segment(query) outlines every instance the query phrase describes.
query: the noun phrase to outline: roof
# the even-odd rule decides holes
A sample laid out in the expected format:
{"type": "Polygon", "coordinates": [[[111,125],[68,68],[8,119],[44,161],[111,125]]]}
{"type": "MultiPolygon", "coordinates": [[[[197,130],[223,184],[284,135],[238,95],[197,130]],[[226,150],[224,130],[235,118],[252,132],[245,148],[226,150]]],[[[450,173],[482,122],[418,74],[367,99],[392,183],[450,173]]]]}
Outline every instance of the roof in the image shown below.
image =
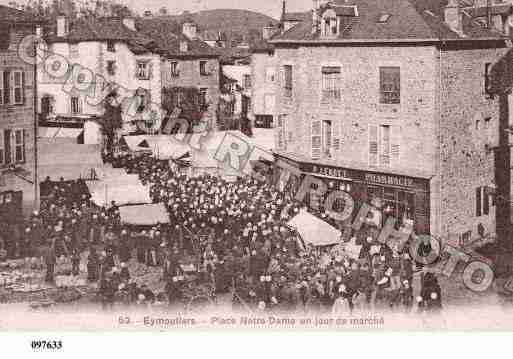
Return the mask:
{"type": "Polygon", "coordinates": [[[97,41],[119,41],[127,43],[131,51],[135,53],[158,52],[159,49],[155,41],[150,38],[145,36],[140,32],[132,30],[125,26],[120,18],[104,17],[106,18],[81,18],[74,21],[71,24],[69,33],[63,37],[59,37],[54,33],[48,37],[48,42],[74,42],[97,41]]]}
{"type": "Polygon", "coordinates": [[[270,43],[303,42],[329,42],[410,41],[414,42],[427,41],[474,39],[502,39],[506,38],[499,32],[492,29],[486,29],[481,26],[470,17],[464,14],[463,19],[463,34],[458,33],[450,29],[443,20],[443,11],[449,0],[356,0],[349,2],[342,0],[335,0],[335,6],[343,5],[349,9],[348,5],[356,4],[359,16],[345,16],[344,27],[337,38],[322,39],[318,31],[312,35],[312,19],[305,20],[282,34],[273,38],[270,43]],[[390,15],[385,22],[378,22],[384,15],[390,15]]]}
{"type": "Polygon", "coordinates": [[[473,17],[483,17],[487,16],[489,10],[491,15],[508,15],[513,13],[513,4],[500,4],[498,5],[493,5],[487,8],[486,6],[464,8],[463,10],[473,17]]]}
{"type": "Polygon", "coordinates": [[[32,23],[37,21],[36,18],[23,11],[12,8],[6,6],[0,5],[0,22],[5,23],[5,22],[10,23],[32,23]]]}
{"type": "Polygon", "coordinates": [[[165,18],[152,18],[150,19],[142,19],[137,22],[137,27],[141,33],[155,41],[162,50],[170,57],[219,57],[219,53],[205,42],[199,39],[191,40],[182,34],[180,25],[173,21],[165,18]],[[187,51],[184,52],[180,51],[180,43],[187,42],[187,51]]]}
{"type": "Polygon", "coordinates": [[[306,20],[310,18],[312,13],[309,11],[305,12],[287,12],[283,15],[282,19],[283,21],[294,22],[300,22],[306,20]]]}

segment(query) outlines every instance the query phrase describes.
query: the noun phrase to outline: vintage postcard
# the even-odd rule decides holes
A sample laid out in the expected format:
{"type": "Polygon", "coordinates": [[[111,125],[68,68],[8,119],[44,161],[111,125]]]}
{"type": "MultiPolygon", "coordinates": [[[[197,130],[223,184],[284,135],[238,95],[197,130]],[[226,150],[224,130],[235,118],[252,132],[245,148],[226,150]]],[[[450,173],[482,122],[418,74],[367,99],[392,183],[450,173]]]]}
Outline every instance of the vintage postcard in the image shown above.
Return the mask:
{"type": "MultiPolygon", "coordinates": [[[[513,0],[263,0],[143,1],[21,0],[9,3],[0,0],[0,331],[40,330],[189,331],[198,329],[371,331],[442,330],[513,330],[512,150],[513,144],[513,0]]],[[[59,349],[59,341],[34,341],[33,348],[59,349]]]]}

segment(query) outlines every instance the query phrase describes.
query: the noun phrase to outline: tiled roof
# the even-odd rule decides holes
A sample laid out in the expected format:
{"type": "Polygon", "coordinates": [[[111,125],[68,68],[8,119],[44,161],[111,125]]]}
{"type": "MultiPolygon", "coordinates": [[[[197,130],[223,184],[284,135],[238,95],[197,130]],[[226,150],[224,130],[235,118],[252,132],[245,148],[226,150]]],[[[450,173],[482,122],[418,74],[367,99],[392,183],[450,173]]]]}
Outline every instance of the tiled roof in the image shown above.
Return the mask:
{"type": "Polygon", "coordinates": [[[335,0],[335,5],[356,5],[358,10],[358,16],[347,16],[344,26],[337,38],[328,40],[320,38],[319,32],[312,34],[312,19],[305,20],[282,34],[273,38],[272,42],[278,43],[282,42],[346,41],[352,42],[405,40],[409,41],[430,40],[481,39],[498,39],[504,36],[497,31],[483,28],[469,16],[463,15],[463,34],[459,34],[450,29],[443,20],[443,11],[449,0],[355,0],[351,1],[341,0],[335,0]],[[384,15],[390,15],[384,23],[377,21],[384,15]]]}
{"type": "Polygon", "coordinates": [[[308,12],[286,12],[283,17],[282,19],[283,21],[296,22],[294,21],[300,22],[308,19],[311,18],[312,14],[310,11],[306,11],[308,12]]]}
{"type": "Polygon", "coordinates": [[[488,8],[483,6],[481,7],[476,7],[464,8],[464,11],[473,17],[482,17],[487,16],[489,10],[491,15],[508,15],[513,13],[513,6],[510,4],[500,4],[498,5],[493,5],[488,8]]]}
{"type": "Polygon", "coordinates": [[[159,47],[170,57],[218,57],[219,55],[216,50],[200,39],[194,40],[188,39],[181,31],[181,27],[176,23],[167,19],[153,18],[155,19],[142,19],[138,21],[136,26],[142,34],[154,40],[159,47]],[[184,52],[180,51],[180,42],[187,42],[187,51],[184,52]]]}
{"type": "Polygon", "coordinates": [[[28,14],[26,12],[9,7],[1,5],[0,6],[0,22],[16,23],[17,22],[32,22],[36,21],[36,19],[28,14]]]}
{"type": "Polygon", "coordinates": [[[73,42],[96,41],[119,41],[127,43],[129,47],[134,53],[157,52],[159,51],[157,44],[152,39],[137,31],[134,31],[125,26],[120,18],[102,18],[98,19],[88,18],[82,18],[76,20],[71,24],[69,33],[63,37],[58,37],[55,33],[48,36],[48,42],[73,42]]]}

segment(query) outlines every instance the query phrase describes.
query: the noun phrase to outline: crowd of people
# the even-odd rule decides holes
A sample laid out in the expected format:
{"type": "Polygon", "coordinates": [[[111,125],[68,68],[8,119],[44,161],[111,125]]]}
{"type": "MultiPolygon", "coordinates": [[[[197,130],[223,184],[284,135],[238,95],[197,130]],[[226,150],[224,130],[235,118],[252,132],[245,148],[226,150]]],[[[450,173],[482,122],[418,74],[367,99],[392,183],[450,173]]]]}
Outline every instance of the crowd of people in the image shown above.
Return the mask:
{"type": "MultiPolygon", "coordinates": [[[[378,244],[376,223],[369,221],[347,238],[362,246],[357,259],[329,248],[318,248],[304,243],[296,231],[286,224],[293,216],[308,209],[303,203],[296,202],[291,191],[280,191],[271,183],[250,177],[229,181],[215,175],[188,176],[170,168],[167,161],[160,161],[148,156],[125,155],[115,159],[115,165],[125,168],[128,173],[138,175],[142,183],[150,186],[151,199],[156,203],[165,203],[171,222],[143,228],[121,223],[119,207],[114,203],[107,207],[96,206],[91,200],[83,181],[45,182],[47,194],[41,204],[41,209],[20,225],[2,229],[2,246],[10,257],[43,258],[46,270],[46,281],[53,282],[56,262],[61,258],[68,258],[72,265],[70,275],[79,275],[82,268],[86,268],[88,282],[98,283],[98,294],[105,306],[110,306],[115,302],[128,303],[186,303],[198,296],[205,296],[214,301],[218,295],[231,295],[235,307],[275,312],[317,311],[341,314],[364,308],[391,308],[395,310],[437,311],[441,308],[441,291],[435,274],[422,273],[420,296],[414,296],[413,279],[417,266],[407,253],[378,244]],[[162,291],[156,291],[132,278],[131,269],[135,265],[158,267],[161,271],[162,291]],[[370,249],[377,246],[379,250],[375,252],[370,249]]],[[[321,210],[313,210],[314,214],[335,226],[340,225],[321,210]]]]}

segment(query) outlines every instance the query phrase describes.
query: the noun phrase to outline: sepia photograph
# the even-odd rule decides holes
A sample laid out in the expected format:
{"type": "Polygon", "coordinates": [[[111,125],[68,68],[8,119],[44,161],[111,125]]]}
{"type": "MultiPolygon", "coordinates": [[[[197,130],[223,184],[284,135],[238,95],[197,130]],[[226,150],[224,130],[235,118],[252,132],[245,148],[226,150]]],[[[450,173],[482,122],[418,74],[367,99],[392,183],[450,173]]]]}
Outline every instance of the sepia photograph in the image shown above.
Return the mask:
{"type": "MultiPolygon", "coordinates": [[[[138,0],[0,0],[0,331],[192,332],[199,331],[396,332],[512,331],[513,327],[513,175],[513,0],[138,0]]],[[[59,351],[64,344],[56,337],[35,336],[27,345],[36,351],[59,351]]]]}

